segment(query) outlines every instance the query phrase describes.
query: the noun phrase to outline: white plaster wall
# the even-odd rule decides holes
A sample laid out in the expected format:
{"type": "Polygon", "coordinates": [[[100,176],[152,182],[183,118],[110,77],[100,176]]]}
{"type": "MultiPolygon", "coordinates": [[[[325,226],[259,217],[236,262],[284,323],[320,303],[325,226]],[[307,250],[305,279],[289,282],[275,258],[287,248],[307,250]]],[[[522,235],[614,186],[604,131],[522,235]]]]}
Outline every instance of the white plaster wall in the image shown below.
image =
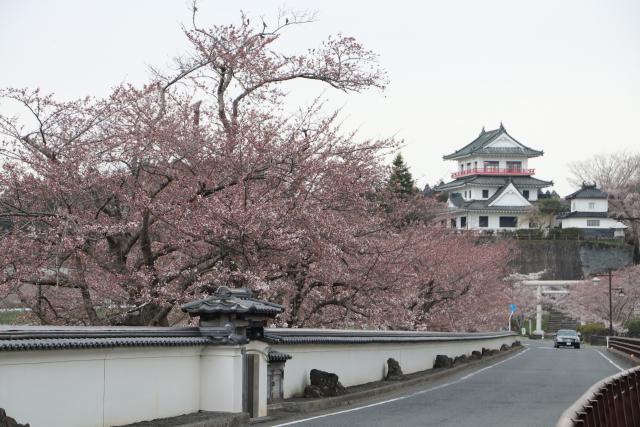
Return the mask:
{"type": "MultiPolygon", "coordinates": [[[[499,216],[517,216],[518,220],[517,229],[529,229],[529,217],[525,214],[509,214],[483,213],[481,214],[473,213],[467,215],[467,229],[488,230],[514,230],[514,228],[500,228],[499,223],[499,216]],[[488,216],[488,227],[479,227],[479,216],[488,216]]],[[[457,221],[457,226],[460,227],[460,219],[458,216],[457,221]]],[[[459,216],[465,216],[464,214],[459,216]]]]}
{"type": "Polygon", "coordinates": [[[494,140],[489,144],[486,146],[491,147],[520,147],[521,145],[505,134],[502,134],[494,140]]]}
{"type": "Polygon", "coordinates": [[[490,203],[489,206],[531,206],[528,200],[522,196],[521,192],[511,183],[506,186],[505,190],[490,203]]]}
{"type": "Polygon", "coordinates": [[[608,212],[608,199],[575,199],[571,201],[571,211],[588,212],[608,212]],[[593,203],[596,205],[592,208],[589,208],[589,203],[593,203]]]}
{"type": "Polygon", "coordinates": [[[489,198],[496,192],[498,188],[496,187],[485,187],[485,188],[473,186],[466,186],[462,191],[466,190],[471,192],[471,199],[476,200],[485,200],[489,198]],[[482,191],[484,190],[488,190],[488,197],[484,198],[482,196],[482,191]]]}
{"type": "Polygon", "coordinates": [[[153,347],[151,348],[114,348],[107,353],[104,363],[104,426],[120,425],[137,421],[161,418],[199,411],[199,379],[200,369],[199,362],[201,349],[190,347],[153,347]]]}
{"type": "Polygon", "coordinates": [[[134,347],[130,348],[68,350],[48,350],[0,353],[0,406],[20,423],[30,423],[31,427],[103,427],[184,414],[199,411],[203,395],[208,403],[214,400],[213,410],[241,412],[241,388],[242,356],[238,347],[134,347]],[[201,387],[201,380],[207,380],[204,395],[201,387]],[[210,388],[215,388],[216,394],[207,394],[210,388]]]}
{"type": "MultiPolygon", "coordinates": [[[[465,190],[468,196],[465,200],[485,200],[491,197],[499,189],[496,187],[485,187],[485,188],[474,186],[466,185],[454,191],[459,192],[464,198],[465,190]],[[482,198],[482,190],[488,190],[488,198],[482,198]]],[[[523,195],[523,190],[529,190],[529,198],[526,200],[533,201],[538,200],[538,189],[532,188],[528,189],[524,189],[518,188],[519,193],[523,195]]],[[[520,205],[520,202],[517,203],[520,205]]],[[[506,205],[505,203],[502,204],[506,205]]]]}
{"type": "Polygon", "coordinates": [[[104,360],[107,352],[90,350],[84,350],[80,355],[77,351],[54,351],[12,352],[0,353],[0,406],[6,410],[7,414],[20,423],[28,423],[33,427],[103,427],[104,360]]]}
{"type": "Polygon", "coordinates": [[[444,342],[369,344],[319,344],[289,345],[279,344],[273,345],[274,349],[291,354],[293,358],[285,364],[284,385],[284,398],[302,395],[305,387],[309,382],[310,369],[319,369],[337,374],[344,386],[356,385],[383,379],[386,374],[386,360],[391,357],[398,361],[404,373],[411,373],[431,369],[438,353],[453,357],[479,350],[483,347],[497,349],[503,344],[511,345],[515,340],[514,336],[476,340],[444,342]]]}
{"type": "Polygon", "coordinates": [[[213,346],[204,349],[200,359],[200,409],[208,411],[237,412],[242,412],[242,387],[243,357],[241,348],[228,346],[213,346]]]}
{"type": "Polygon", "coordinates": [[[593,229],[604,228],[614,228],[617,222],[616,220],[609,218],[566,218],[561,220],[562,224],[562,228],[589,228],[593,229]],[[587,219],[597,219],[601,221],[599,227],[587,226],[587,219]]]}

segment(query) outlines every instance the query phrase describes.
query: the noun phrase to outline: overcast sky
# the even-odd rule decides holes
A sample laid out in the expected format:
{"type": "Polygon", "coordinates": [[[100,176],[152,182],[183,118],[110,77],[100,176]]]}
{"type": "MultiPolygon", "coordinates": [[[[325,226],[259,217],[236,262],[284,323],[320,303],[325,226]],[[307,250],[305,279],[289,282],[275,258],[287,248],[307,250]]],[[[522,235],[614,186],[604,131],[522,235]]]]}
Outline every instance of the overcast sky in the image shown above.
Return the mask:
{"type": "MultiPolygon", "coordinates": [[[[315,46],[328,35],[340,32],[358,38],[365,46],[377,52],[391,79],[388,90],[346,95],[314,83],[290,85],[293,102],[305,104],[321,94],[343,109],[347,127],[360,129],[362,137],[383,137],[394,135],[406,142],[402,151],[420,185],[448,179],[456,165],[441,158],[475,138],[483,126],[492,130],[502,121],[511,135],[526,145],[546,152],[543,157],[530,161],[538,178],[555,181],[555,189],[562,195],[569,194],[567,163],[602,152],[640,148],[640,0],[450,1],[288,1],[247,0],[243,1],[200,1],[201,24],[238,22],[240,9],[255,19],[273,17],[281,6],[318,11],[318,22],[293,29],[283,40],[283,48],[292,52],[315,46]]],[[[70,1],[0,0],[0,87],[37,87],[65,98],[107,94],[112,86],[124,81],[142,83],[148,76],[147,65],[168,66],[172,57],[185,51],[187,44],[179,26],[190,21],[189,1],[138,0],[70,1]]]]}

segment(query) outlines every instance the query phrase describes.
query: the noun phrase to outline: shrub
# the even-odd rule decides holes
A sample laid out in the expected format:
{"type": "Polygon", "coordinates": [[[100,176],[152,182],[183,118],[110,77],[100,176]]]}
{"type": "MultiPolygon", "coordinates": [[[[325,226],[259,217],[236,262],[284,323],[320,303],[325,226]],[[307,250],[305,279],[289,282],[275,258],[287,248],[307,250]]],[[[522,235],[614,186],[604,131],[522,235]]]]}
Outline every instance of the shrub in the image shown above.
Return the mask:
{"type": "Polygon", "coordinates": [[[635,318],[626,322],[624,326],[627,330],[627,331],[626,335],[629,337],[640,338],[640,318],[635,318]]]}
{"type": "Polygon", "coordinates": [[[577,228],[557,228],[549,230],[548,238],[554,240],[579,240],[582,236],[582,231],[577,228]]]}
{"type": "Polygon", "coordinates": [[[602,323],[585,323],[587,324],[578,326],[578,331],[581,332],[583,340],[588,340],[590,336],[594,335],[595,336],[606,336],[608,333],[608,328],[602,323]]]}

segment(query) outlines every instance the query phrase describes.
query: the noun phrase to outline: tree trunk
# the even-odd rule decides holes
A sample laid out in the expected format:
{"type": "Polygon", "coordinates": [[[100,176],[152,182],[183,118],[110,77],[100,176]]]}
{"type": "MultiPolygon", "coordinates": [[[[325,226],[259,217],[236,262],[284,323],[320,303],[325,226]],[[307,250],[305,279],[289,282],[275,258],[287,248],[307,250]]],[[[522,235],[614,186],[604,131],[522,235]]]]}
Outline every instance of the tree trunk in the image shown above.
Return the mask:
{"type": "Polygon", "coordinates": [[[171,306],[165,306],[154,303],[150,303],[145,305],[138,310],[128,313],[124,317],[117,320],[115,324],[117,326],[169,326],[168,315],[171,310],[171,306]]]}

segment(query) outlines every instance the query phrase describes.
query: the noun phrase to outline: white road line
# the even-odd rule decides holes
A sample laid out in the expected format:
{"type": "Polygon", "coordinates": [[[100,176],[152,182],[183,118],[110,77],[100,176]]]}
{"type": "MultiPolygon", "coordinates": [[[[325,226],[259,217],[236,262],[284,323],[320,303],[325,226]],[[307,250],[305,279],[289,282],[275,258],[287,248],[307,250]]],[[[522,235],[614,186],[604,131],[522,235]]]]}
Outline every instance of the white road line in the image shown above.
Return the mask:
{"type": "Polygon", "coordinates": [[[525,348],[522,352],[503,360],[473,372],[462,377],[457,380],[412,393],[411,394],[371,404],[345,410],[330,413],[303,419],[280,424],[273,426],[276,427],[289,426],[335,415],[357,411],[368,408],[378,406],[397,401],[402,400],[437,390],[460,383],[476,375],[481,372],[485,371],[513,359],[529,351],[529,348],[525,348]]]}
{"type": "Polygon", "coordinates": [[[608,357],[598,350],[593,349],[595,351],[608,361],[610,363],[614,366],[621,371],[624,371],[625,369],[621,367],[614,362],[608,357]]]}

